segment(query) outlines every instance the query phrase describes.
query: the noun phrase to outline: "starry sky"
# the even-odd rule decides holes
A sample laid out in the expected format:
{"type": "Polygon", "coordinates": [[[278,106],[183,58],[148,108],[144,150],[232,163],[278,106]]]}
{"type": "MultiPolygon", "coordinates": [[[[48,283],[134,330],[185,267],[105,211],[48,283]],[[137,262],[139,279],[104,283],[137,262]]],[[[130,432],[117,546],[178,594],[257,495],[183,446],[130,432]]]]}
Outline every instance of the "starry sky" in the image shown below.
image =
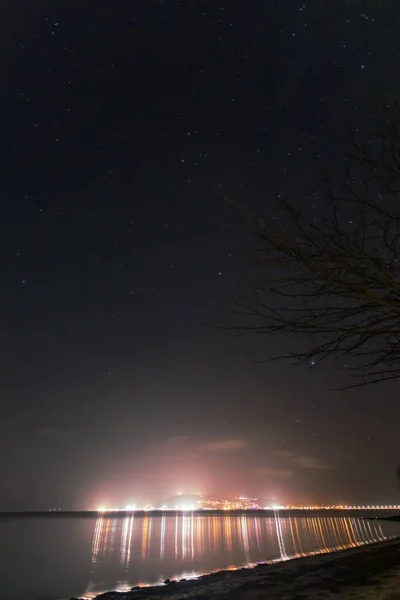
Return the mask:
{"type": "Polygon", "coordinates": [[[231,307],[226,297],[234,290],[251,290],[251,268],[245,252],[257,243],[243,219],[223,197],[255,207],[270,219],[276,219],[276,190],[283,191],[295,206],[323,214],[326,200],[315,188],[320,179],[343,168],[341,145],[348,124],[368,133],[381,106],[392,97],[398,74],[400,44],[398,0],[266,0],[218,2],[207,0],[106,1],[80,0],[20,0],[1,3],[0,176],[1,316],[0,509],[82,508],[158,501],[179,492],[254,495],[286,502],[393,502],[400,498],[394,473],[399,460],[398,431],[400,412],[396,384],[340,393],[332,390],[346,381],[342,371],[330,363],[316,368],[279,363],[259,364],[255,361],[280,353],[287,343],[304,343],[299,339],[240,337],[217,326],[229,324],[231,307]]]}

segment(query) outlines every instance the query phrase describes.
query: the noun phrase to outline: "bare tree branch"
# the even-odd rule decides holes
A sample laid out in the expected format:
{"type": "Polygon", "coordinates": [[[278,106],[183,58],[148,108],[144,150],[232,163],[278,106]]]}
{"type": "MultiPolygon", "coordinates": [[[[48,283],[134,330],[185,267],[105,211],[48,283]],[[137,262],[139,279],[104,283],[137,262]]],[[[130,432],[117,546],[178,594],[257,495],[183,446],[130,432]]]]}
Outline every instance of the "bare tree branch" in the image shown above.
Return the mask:
{"type": "Polygon", "coordinates": [[[350,369],[357,382],[346,387],[360,386],[400,378],[400,107],[396,103],[387,114],[385,126],[373,142],[365,145],[352,138],[350,144],[349,167],[343,183],[326,185],[328,212],[324,219],[314,219],[306,216],[289,202],[281,201],[285,222],[285,229],[276,229],[274,221],[246,210],[246,215],[252,223],[261,244],[251,254],[252,262],[261,274],[255,292],[247,296],[239,295],[234,298],[235,313],[254,320],[234,328],[238,331],[264,335],[288,333],[301,334],[310,341],[311,349],[305,352],[289,353],[282,357],[315,364],[329,357],[344,357],[351,359],[350,369]]]}

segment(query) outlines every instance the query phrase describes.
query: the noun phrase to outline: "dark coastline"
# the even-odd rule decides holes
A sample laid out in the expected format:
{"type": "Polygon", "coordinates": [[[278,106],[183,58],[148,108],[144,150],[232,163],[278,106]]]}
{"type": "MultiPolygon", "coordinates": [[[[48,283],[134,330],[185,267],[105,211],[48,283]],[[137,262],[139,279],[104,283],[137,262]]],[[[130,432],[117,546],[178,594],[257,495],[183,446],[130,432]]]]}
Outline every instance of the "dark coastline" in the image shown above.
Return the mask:
{"type": "MultiPolygon", "coordinates": [[[[97,595],[93,600],[179,600],[185,598],[196,600],[254,600],[278,598],[282,600],[307,600],[312,598],[356,600],[362,598],[385,600],[399,600],[400,596],[394,596],[392,592],[400,590],[400,576],[398,569],[400,558],[400,539],[396,538],[388,541],[306,557],[295,558],[288,561],[272,564],[259,564],[252,568],[243,568],[231,571],[222,571],[201,576],[195,580],[167,581],[162,585],[150,587],[134,588],[130,591],[120,592],[111,591],[97,595]]],[[[84,600],[74,598],[70,600],[84,600]]]]}

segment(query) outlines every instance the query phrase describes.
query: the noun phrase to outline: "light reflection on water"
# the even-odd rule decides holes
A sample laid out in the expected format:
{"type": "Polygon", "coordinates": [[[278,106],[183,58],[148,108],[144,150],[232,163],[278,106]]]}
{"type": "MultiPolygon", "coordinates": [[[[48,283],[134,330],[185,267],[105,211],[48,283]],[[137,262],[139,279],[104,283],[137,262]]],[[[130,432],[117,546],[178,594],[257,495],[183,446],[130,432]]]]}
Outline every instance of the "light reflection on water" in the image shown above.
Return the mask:
{"type": "MultiPolygon", "coordinates": [[[[273,518],[252,516],[197,516],[190,514],[175,516],[153,516],[137,517],[130,515],[122,519],[102,516],[96,522],[92,547],[90,583],[84,593],[85,597],[92,598],[97,594],[112,589],[127,590],[136,585],[150,585],[167,579],[193,578],[205,573],[222,569],[235,569],[245,566],[252,566],[260,562],[272,563],[317,554],[355,547],[388,539],[392,535],[383,532],[381,523],[353,517],[280,517],[277,512],[273,518]]],[[[385,524],[385,530],[391,531],[385,524]]]]}

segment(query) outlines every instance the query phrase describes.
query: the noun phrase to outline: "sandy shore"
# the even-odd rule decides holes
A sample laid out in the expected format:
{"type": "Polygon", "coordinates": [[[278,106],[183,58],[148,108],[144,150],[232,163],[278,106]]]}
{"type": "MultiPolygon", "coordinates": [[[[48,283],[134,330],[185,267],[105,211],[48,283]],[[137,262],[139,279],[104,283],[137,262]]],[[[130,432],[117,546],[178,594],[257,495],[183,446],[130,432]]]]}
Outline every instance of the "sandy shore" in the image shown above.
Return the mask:
{"type": "Polygon", "coordinates": [[[273,565],[259,565],[254,568],[220,572],[203,576],[195,580],[188,581],[172,582],[160,586],[139,588],[128,592],[108,592],[97,596],[95,600],[180,600],[187,598],[194,600],[343,600],[400,600],[400,539],[333,553],[297,559],[273,565]]]}

